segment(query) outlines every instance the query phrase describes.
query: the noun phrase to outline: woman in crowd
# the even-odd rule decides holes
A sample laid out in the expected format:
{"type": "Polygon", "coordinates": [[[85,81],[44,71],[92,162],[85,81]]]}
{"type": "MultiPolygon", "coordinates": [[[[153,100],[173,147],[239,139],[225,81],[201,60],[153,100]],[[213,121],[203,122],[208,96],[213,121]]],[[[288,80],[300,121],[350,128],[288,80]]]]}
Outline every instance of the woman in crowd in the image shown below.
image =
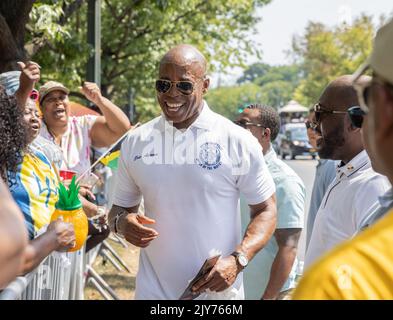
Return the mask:
{"type": "Polygon", "coordinates": [[[0,189],[0,269],[0,290],[16,277],[22,265],[27,244],[27,234],[22,215],[12,198],[4,182],[7,178],[7,173],[6,168],[16,168],[20,158],[17,154],[10,154],[8,150],[18,150],[26,146],[25,132],[20,112],[15,108],[16,100],[6,94],[4,88],[0,85],[0,126],[2,130],[0,137],[0,165],[1,170],[0,189]]]}
{"type": "Polygon", "coordinates": [[[48,255],[55,250],[67,250],[74,246],[75,237],[72,225],[60,221],[55,221],[49,224],[47,231],[37,237],[37,231],[50,222],[50,218],[57,198],[57,192],[55,182],[57,178],[50,164],[43,155],[32,151],[28,145],[39,132],[39,122],[34,101],[29,102],[22,114],[15,99],[6,95],[4,91],[1,91],[2,99],[0,117],[1,126],[3,130],[1,137],[0,167],[3,180],[7,182],[12,196],[23,213],[30,241],[24,251],[22,266],[17,271],[22,274],[29,272],[33,269],[48,255]]]}

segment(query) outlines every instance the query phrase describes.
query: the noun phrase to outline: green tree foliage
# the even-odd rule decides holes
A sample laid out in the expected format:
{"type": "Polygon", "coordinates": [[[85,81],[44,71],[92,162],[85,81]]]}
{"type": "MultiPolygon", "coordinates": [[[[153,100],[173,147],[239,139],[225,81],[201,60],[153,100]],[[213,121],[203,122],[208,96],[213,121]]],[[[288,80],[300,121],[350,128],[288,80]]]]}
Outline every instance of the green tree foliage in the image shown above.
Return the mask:
{"type": "Polygon", "coordinates": [[[214,89],[209,92],[207,99],[210,103],[212,108],[227,117],[232,119],[241,105],[253,103],[258,103],[271,106],[278,109],[291,100],[294,91],[298,85],[300,80],[300,69],[295,65],[272,66],[262,63],[255,63],[248,67],[237,81],[239,85],[214,89]]]}
{"type": "MultiPolygon", "coordinates": [[[[154,82],[157,76],[157,68],[160,58],[168,49],[177,44],[186,43],[195,45],[204,53],[211,63],[211,72],[218,66],[222,68],[241,64],[247,54],[258,54],[245,35],[259,20],[254,14],[256,7],[269,2],[270,0],[138,0],[102,0],[102,92],[120,106],[127,102],[127,93],[131,87],[134,91],[139,120],[146,121],[159,113],[158,106],[155,101],[154,82]]],[[[57,1],[44,0],[36,2],[30,15],[31,19],[28,25],[29,34],[27,42],[31,58],[35,60],[42,66],[43,80],[56,79],[63,82],[75,91],[85,77],[86,62],[93,49],[86,44],[86,14],[87,8],[86,1],[75,1],[67,0],[57,1]]]]}
{"type": "MultiPolygon", "coordinates": [[[[263,63],[256,63],[248,67],[237,81],[238,84],[251,83],[260,87],[257,102],[278,108],[293,99],[306,106],[310,107],[317,101],[323,90],[330,81],[341,75],[353,73],[366,59],[370,53],[372,45],[372,41],[376,28],[373,24],[371,16],[363,15],[354,20],[353,25],[341,24],[330,28],[320,23],[310,22],[302,36],[293,38],[292,51],[294,61],[293,65],[273,66],[263,63]]],[[[224,115],[229,116],[233,114],[233,105],[225,98],[233,93],[238,91],[237,87],[227,87],[211,91],[210,103],[214,107],[217,98],[220,110],[224,115]],[[231,107],[226,111],[221,106],[226,104],[231,107]],[[223,105],[222,101],[226,101],[223,105]]],[[[235,97],[235,105],[239,105],[239,99],[235,97]]],[[[386,19],[382,16],[380,20],[381,25],[386,19]]],[[[256,90],[254,86],[251,86],[252,90],[256,90]]]]}
{"type": "Polygon", "coordinates": [[[366,59],[370,53],[375,29],[370,16],[363,15],[356,19],[352,25],[342,24],[329,28],[320,23],[310,22],[306,29],[305,34],[300,37],[294,37],[293,42],[293,54],[300,66],[304,77],[301,81],[294,94],[295,99],[304,105],[309,106],[316,102],[327,84],[332,80],[341,75],[353,73],[366,59]]]}
{"type": "Polygon", "coordinates": [[[206,96],[206,100],[210,107],[216,112],[223,115],[229,119],[233,120],[242,108],[250,104],[256,103],[260,100],[261,94],[261,88],[257,85],[253,83],[245,83],[240,85],[231,87],[223,87],[215,89],[208,91],[206,96]]]}
{"type": "Polygon", "coordinates": [[[262,63],[254,63],[245,69],[242,76],[238,78],[237,83],[242,84],[240,83],[249,82],[254,82],[255,79],[262,77],[270,71],[272,67],[268,64],[262,63]]]}

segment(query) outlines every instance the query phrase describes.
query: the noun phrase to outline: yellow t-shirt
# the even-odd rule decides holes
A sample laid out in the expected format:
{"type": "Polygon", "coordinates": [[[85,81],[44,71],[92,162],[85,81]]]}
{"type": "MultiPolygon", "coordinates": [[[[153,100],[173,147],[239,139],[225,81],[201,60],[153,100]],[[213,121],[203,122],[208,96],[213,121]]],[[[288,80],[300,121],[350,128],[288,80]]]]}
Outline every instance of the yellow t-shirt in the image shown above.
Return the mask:
{"type": "Polygon", "coordinates": [[[50,218],[55,208],[55,204],[58,199],[58,193],[57,189],[59,184],[55,170],[52,166],[47,158],[41,153],[37,151],[33,151],[24,155],[22,163],[18,166],[15,176],[14,174],[11,182],[9,179],[9,188],[12,195],[17,204],[23,212],[30,239],[33,239],[41,228],[50,222],[50,218]]]}
{"type": "Polygon", "coordinates": [[[385,217],[369,228],[354,238],[338,246],[309,268],[301,280],[294,293],[293,300],[319,300],[366,299],[393,299],[393,209],[385,217]]]}

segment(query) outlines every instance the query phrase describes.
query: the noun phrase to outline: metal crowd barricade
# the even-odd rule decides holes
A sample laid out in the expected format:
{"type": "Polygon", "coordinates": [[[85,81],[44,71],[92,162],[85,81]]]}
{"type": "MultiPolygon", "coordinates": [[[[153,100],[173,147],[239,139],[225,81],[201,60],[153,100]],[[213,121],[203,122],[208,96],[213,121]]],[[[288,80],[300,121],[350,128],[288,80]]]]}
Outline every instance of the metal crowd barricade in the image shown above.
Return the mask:
{"type": "MultiPolygon", "coordinates": [[[[91,282],[105,299],[119,299],[115,292],[93,268],[93,264],[98,254],[112,262],[119,270],[122,266],[126,271],[131,272],[126,264],[108,243],[106,241],[91,250],[86,254],[84,248],[76,252],[70,253],[61,253],[55,252],[48,256],[35,270],[24,276],[18,277],[0,292],[0,300],[84,300],[84,288],[87,282],[91,282]],[[120,263],[121,267],[116,262],[120,263]]],[[[116,182],[116,170],[108,179],[105,192],[108,202],[109,207],[112,205],[113,195],[110,191],[114,186],[116,182]]],[[[111,236],[117,241],[119,241],[123,246],[127,246],[124,240],[114,235],[111,236]]]]}
{"type": "Polygon", "coordinates": [[[60,300],[68,298],[70,278],[72,273],[71,266],[68,256],[69,254],[52,253],[37,269],[35,274],[26,289],[22,295],[22,300],[60,300]]]}
{"type": "Polygon", "coordinates": [[[7,286],[0,294],[0,300],[76,300],[83,299],[83,275],[84,249],[74,253],[59,253],[55,252],[50,255],[33,271],[23,277],[19,277],[7,286]]]}

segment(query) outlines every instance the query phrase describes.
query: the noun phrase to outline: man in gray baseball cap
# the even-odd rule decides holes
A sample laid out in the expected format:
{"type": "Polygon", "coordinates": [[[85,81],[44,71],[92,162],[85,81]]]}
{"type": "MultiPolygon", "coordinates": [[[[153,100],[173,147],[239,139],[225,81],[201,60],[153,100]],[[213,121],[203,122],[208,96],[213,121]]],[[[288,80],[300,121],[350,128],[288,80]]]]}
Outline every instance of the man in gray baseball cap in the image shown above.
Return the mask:
{"type": "Polygon", "coordinates": [[[367,128],[363,128],[370,143],[371,153],[377,156],[379,165],[383,171],[383,174],[392,177],[391,183],[393,179],[393,154],[392,150],[393,144],[393,19],[388,24],[384,25],[377,33],[374,43],[374,47],[370,56],[354,75],[354,85],[357,90],[362,110],[368,115],[366,122],[367,128]],[[358,80],[368,69],[372,69],[372,78],[370,82],[361,84],[358,80]]]}

